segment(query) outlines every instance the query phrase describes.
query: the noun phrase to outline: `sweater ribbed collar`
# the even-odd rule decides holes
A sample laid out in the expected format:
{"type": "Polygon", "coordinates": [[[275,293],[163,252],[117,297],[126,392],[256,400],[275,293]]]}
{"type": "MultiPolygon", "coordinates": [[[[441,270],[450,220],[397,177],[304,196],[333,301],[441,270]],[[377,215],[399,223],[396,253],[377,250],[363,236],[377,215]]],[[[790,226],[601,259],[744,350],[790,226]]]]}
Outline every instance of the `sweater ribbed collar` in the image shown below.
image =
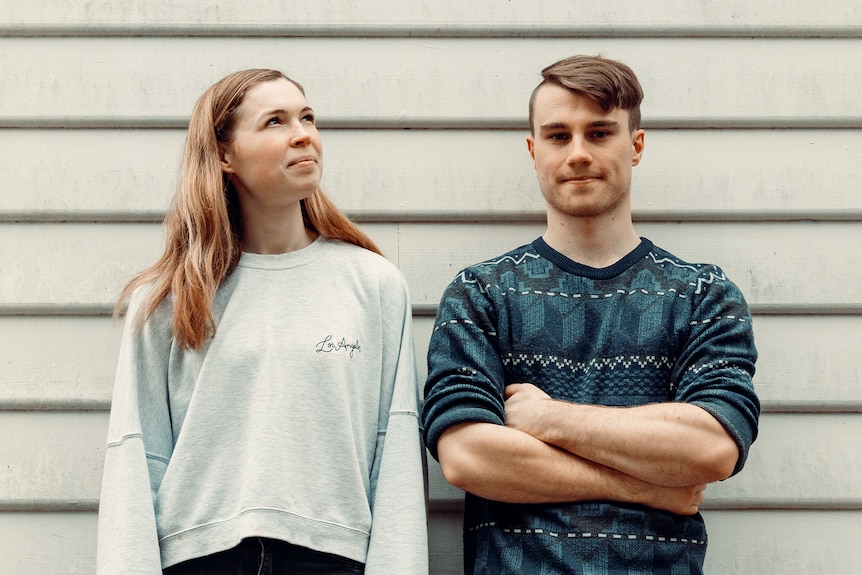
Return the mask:
{"type": "Polygon", "coordinates": [[[653,243],[649,240],[642,237],[638,246],[615,263],[607,267],[597,268],[578,263],[549,246],[542,237],[538,237],[531,245],[540,255],[568,273],[596,280],[610,279],[618,276],[642,259],[653,249],[653,243]]]}

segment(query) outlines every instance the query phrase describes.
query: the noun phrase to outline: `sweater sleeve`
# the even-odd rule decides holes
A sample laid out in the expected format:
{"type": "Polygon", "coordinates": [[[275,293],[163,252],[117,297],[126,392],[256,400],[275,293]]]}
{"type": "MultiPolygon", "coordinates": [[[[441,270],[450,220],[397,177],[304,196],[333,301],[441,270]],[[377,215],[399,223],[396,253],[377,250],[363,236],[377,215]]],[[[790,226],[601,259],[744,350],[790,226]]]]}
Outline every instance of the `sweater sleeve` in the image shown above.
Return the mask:
{"type": "Polygon", "coordinates": [[[384,342],[385,350],[382,387],[391,389],[391,401],[381,406],[381,422],[371,477],[372,524],[365,571],[366,575],[428,574],[426,495],[423,450],[419,426],[418,403],[418,388],[412,330],[412,313],[407,289],[399,275],[401,286],[400,301],[384,311],[384,342]]]}
{"type": "Polygon", "coordinates": [[[136,329],[136,314],[145,290],[140,288],[133,296],[127,313],[115,380],[100,499],[98,529],[97,575],[161,575],[162,571],[154,508],[154,499],[169,459],[173,446],[167,395],[167,376],[171,337],[169,313],[165,314],[164,304],[141,329],[136,329]]]}
{"type": "Polygon", "coordinates": [[[428,356],[428,377],[425,387],[425,400],[422,412],[426,444],[432,456],[437,459],[437,442],[445,430],[458,423],[477,422],[504,425],[504,392],[506,377],[500,356],[497,315],[492,302],[471,268],[461,272],[443,293],[430,342],[428,356]]]}
{"type": "Polygon", "coordinates": [[[741,470],[747,458],[750,447],[757,435],[760,406],[753,384],[757,352],[755,346],[751,315],[743,295],[736,285],[727,278],[722,270],[715,266],[708,266],[699,274],[692,301],[693,309],[688,335],[677,361],[672,378],[677,386],[675,399],[697,405],[710,413],[721,423],[737,443],[739,455],[734,475],[741,470]]]}

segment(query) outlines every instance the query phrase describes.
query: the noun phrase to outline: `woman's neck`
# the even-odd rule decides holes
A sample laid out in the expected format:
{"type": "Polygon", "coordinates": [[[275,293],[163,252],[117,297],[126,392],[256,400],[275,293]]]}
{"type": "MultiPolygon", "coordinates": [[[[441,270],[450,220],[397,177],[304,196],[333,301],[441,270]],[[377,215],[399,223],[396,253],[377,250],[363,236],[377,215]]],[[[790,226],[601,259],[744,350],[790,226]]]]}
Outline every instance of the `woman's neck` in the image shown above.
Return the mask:
{"type": "Polygon", "coordinates": [[[280,254],[299,250],[311,244],[318,237],[317,233],[305,227],[298,201],[295,210],[280,214],[242,213],[243,229],[242,249],[247,252],[262,254],[280,254]]]}

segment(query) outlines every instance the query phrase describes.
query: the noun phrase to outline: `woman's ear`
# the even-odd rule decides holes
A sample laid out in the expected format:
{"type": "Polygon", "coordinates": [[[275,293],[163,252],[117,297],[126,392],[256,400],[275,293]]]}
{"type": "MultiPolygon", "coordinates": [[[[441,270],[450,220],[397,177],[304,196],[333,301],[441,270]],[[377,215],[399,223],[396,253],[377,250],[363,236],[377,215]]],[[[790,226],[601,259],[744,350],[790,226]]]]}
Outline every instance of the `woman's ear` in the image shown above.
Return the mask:
{"type": "Polygon", "coordinates": [[[231,161],[231,156],[230,152],[223,147],[219,146],[220,165],[223,172],[230,174],[234,172],[231,161]]]}

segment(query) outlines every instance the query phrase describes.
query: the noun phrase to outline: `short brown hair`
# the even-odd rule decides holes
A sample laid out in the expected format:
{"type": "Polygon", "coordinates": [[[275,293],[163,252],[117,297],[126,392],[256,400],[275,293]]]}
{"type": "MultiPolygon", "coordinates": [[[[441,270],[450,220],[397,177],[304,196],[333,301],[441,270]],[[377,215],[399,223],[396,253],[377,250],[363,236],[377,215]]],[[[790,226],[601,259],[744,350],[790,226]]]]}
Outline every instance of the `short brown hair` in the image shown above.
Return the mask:
{"type": "Polygon", "coordinates": [[[533,90],[529,104],[529,113],[530,131],[534,134],[534,105],[538,89],[547,84],[557,85],[583,96],[590,98],[606,111],[616,108],[620,108],[629,112],[629,127],[632,132],[640,128],[640,104],[643,98],[643,90],[634,72],[623,63],[598,56],[577,55],[566,58],[548,66],[542,70],[543,81],[533,90]]]}

